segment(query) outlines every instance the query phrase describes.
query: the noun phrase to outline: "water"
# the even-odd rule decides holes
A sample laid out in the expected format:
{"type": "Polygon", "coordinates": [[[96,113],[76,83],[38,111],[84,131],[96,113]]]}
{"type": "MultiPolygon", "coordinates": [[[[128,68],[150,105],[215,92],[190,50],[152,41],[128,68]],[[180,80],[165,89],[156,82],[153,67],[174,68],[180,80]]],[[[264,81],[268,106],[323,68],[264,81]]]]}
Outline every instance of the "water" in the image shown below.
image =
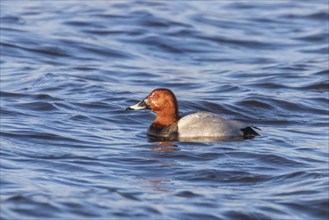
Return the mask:
{"type": "Polygon", "coordinates": [[[328,84],[328,1],[322,1],[127,1],[1,1],[1,219],[255,219],[327,219],[329,214],[328,135],[328,84]],[[149,111],[125,112],[125,108],[144,98],[150,91],[158,87],[169,88],[176,93],[182,114],[203,110],[221,114],[262,128],[262,137],[244,141],[206,142],[178,142],[164,143],[149,141],[145,131],[155,116],[149,111]]]}

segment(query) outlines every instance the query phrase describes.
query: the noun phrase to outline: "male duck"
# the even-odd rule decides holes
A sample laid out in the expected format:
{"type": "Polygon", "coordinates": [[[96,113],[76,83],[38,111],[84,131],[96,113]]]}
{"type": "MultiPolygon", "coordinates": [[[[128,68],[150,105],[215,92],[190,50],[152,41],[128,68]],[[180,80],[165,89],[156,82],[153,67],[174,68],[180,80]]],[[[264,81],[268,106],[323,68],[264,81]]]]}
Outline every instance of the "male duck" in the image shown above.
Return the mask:
{"type": "Polygon", "coordinates": [[[171,90],[162,88],[159,88],[152,91],[145,99],[134,105],[125,109],[128,110],[133,110],[150,109],[158,116],[149,127],[147,131],[148,135],[160,138],[163,138],[171,140],[194,138],[232,138],[237,137],[250,138],[259,135],[254,129],[258,129],[256,127],[252,127],[240,122],[223,118],[216,114],[207,112],[199,112],[187,115],[181,118],[179,117],[178,104],[175,96],[171,90]]]}

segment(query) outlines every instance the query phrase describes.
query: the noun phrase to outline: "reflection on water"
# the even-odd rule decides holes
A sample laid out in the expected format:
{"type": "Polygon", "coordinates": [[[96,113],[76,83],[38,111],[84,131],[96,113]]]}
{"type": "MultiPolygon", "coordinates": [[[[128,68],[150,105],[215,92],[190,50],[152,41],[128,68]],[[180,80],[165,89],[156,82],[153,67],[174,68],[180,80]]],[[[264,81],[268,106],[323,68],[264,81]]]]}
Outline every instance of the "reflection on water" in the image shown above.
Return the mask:
{"type": "Polygon", "coordinates": [[[328,219],[328,135],[329,108],[328,87],[328,2],[277,1],[237,2],[223,1],[162,1],[152,2],[130,1],[21,1],[1,1],[0,47],[1,81],[1,118],[0,179],[1,219],[85,219],[89,218],[134,219],[328,219]],[[171,141],[149,140],[145,130],[155,116],[150,112],[126,113],[123,108],[134,103],[151,90],[160,86],[173,90],[179,100],[181,115],[205,110],[262,128],[261,136],[247,140],[219,140],[207,139],[171,141]]]}
{"type": "Polygon", "coordinates": [[[156,142],[158,146],[158,147],[153,148],[153,150],[157,151],[170,152],[176,150],[177,150],[177,145],[176,145],[171,142],[156,142]]]}

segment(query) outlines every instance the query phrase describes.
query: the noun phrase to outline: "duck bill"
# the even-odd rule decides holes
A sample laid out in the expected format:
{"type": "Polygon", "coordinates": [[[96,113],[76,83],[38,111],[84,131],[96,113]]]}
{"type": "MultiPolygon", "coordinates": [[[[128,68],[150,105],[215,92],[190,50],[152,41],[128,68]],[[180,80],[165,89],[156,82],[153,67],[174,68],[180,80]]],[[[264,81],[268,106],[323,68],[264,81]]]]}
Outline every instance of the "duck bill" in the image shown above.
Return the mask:
{"type": "Polygon", "coordinates": [[[145,99],[136,104],[126,108],[126,111],[131,110],[139,110],[146,109],[150,109],[150,107],[148,103],[147,98],[145,98],[145,99]]]}

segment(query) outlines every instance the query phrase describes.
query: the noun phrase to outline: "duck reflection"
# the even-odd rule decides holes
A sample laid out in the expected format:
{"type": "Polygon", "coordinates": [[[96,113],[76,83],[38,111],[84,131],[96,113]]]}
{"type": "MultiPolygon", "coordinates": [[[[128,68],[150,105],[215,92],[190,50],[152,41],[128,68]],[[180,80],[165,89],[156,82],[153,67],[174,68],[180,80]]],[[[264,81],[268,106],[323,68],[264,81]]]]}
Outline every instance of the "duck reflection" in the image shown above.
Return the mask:
{"type": "Polygon", "coordinates": [[[165,141],[160,141],[162,142],[157,142],[157,147],[154,147],[153,150],[155,151],[170,152],[176,151],[178,149],[177,145],[176,145],[171,142],[165,141]]]}

